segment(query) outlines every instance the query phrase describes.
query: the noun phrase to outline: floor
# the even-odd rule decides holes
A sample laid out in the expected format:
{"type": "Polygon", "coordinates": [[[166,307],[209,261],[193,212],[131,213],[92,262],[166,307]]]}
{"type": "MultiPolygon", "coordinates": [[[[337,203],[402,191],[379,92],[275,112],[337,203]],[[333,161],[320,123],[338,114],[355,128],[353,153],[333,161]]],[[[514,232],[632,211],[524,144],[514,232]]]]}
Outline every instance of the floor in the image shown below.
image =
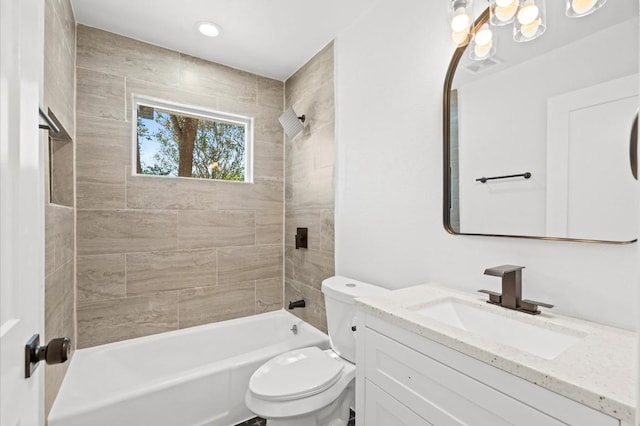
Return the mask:
{"type": "MultiPolygon", "coordinates": [[[[246,421],[235,426],[266,426],[266,420],[259,417],[254,418],[246,421]]],[[[352,409],[350,412],[350,417],[349,422],[347,426],[355,426],[355,413],[352,409]]]]}

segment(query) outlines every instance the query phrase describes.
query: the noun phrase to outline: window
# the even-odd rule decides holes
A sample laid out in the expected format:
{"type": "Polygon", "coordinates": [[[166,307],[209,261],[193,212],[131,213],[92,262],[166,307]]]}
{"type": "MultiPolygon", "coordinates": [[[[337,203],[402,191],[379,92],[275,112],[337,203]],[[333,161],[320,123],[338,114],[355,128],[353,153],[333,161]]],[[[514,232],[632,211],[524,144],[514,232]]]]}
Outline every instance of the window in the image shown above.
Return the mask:
{"type": "Polygon", "coordinates": [[[136,116],[135,156],[134,161],[136,173],[143,175],[167,176],[252,182],[251,164],[252,118],[180,106],[160,101],[134,97],[136,116]]]}

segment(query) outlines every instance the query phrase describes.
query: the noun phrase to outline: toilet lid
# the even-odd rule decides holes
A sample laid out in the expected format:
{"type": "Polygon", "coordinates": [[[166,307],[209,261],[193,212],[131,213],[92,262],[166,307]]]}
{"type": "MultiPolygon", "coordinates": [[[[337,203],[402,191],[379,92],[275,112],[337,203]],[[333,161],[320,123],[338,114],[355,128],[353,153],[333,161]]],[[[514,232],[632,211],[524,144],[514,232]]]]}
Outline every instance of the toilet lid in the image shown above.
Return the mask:
{"type": "Polygon", "coordinates": [[[308,347],[287,352],[272,359],[261,366],[252,376],[249,383],[249,389],[256,396],[262,399],[283,401],[303,398],[317,394],[327,389],[337,382],[344,367],[343,363],[316,347],[308,347]]]}

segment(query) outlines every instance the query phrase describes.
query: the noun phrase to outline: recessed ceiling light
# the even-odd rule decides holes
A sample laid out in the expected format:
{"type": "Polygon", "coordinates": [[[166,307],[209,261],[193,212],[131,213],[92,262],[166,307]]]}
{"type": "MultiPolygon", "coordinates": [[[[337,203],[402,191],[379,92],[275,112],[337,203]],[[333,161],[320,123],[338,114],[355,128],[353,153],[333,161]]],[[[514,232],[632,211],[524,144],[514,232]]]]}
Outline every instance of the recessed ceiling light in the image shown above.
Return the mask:
{"type": "Polygon", "coordinates": [[[211,37],[216,37],[220,35],[222,31],[221,27],[211,22],[200,22],[197,26],[200,33],[206,36],[211,37]]]}

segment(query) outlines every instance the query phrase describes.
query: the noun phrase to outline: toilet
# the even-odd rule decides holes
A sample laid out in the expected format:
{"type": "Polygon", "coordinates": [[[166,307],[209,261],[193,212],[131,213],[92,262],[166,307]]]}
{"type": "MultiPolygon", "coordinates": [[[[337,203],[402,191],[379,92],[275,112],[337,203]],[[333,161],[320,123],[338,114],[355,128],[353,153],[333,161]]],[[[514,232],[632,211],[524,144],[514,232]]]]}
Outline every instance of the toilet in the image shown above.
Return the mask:
{"type": "Polygon", "coordinates": [[[386,294],[389,290],[341,276],[335,276],[322,281],[322,292],[324,296],[331,349],[323,350],[317,347],[307,347],[286,352],[266,362],[251,377],[245,399],[247,407],[258,416],[267,419],[267,426],[347,426],[350,410],[354,405],[355,391],[355,310],[353,305],[356,298],[386,294]]]}

